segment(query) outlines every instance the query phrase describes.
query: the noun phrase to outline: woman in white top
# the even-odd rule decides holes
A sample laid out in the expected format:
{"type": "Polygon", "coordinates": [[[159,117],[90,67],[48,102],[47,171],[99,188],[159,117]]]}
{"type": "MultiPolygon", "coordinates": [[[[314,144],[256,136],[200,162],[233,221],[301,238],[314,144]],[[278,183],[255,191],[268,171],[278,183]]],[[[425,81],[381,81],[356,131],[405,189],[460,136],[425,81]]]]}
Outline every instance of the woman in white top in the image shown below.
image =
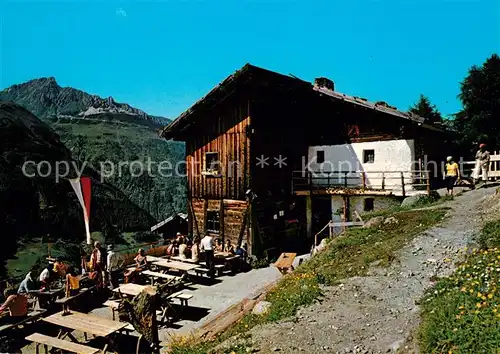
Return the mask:
{"type": "Polygon", "coordinates": [[[185,259],[187,258],[186,256],[187,244],[184,242],[182,242],[179,246],[178,248],[179,252],[179,256],[181,259],[185,259]]]}
{"type": "Polygon", "coordinates": [[[199,251],[200,253],[199,246],[200,241],[199,237],[195,237],[193,244],[191,248],[191,259],[196,262],[200,261],[199,260],[199,251]]]}

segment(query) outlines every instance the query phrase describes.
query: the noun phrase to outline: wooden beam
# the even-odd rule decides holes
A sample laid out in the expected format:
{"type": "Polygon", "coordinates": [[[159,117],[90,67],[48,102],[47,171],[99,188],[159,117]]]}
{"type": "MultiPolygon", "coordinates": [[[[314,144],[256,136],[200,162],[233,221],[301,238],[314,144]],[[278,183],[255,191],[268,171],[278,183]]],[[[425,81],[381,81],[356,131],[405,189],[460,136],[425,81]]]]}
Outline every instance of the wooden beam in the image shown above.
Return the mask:
{"type": "Polygon", "coordinates": [[[310,239],[312,238],[312,200],[311,195],[307,195],[306,198],[306,214],[307,234],[307,238],[310,239]]]}
{"type": "Polygon", "coordinates": [[[225,244],[224,225],[224,200],[225,199],[221,198],[220,203],[219,223],[220,227],[220,233],[222,240],[223,244],[225,244]]]}
{"type": "Polygon", "coordinates": [[[196,230],[198,236],[201,237],[197,220],[192,203],[192,198],[189,198],[188,203],[188,207],[189,207],[191,211],[192,217],[196,230]]]}
{"type": "Polygon", "coordinates": [[[207,215],[208,203],[208,199],[206,198],[204,198],[204,205],[203,210],[204,220],[203,219],[204,226],[204,233],[208,232],[207,231],[207,215]]]}

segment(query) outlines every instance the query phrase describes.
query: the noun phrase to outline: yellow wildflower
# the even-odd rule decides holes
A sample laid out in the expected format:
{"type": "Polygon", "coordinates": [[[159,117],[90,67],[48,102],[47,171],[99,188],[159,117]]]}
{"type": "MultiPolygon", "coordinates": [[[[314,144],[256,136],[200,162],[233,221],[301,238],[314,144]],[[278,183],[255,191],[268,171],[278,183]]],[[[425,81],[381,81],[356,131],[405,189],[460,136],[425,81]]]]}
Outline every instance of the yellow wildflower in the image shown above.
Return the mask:
{"type": "Polygon", "coordinates": [[[462,306],[459,306],[459,309],[464,309],[464,308],[463,304],[462,306]]]}
{"type": "Polygon", "coordinates": [[[487,299],[486,296],[482,296],[481,298],[482,300],[486,300],[487,299]]]}
{"type": "Polygon", "coordinates": [[[479,298],[483,297],[482,296],[482,295],[479,291],[477,294],[478,299],[479,298]]]}
{"type": "Polygon", "coordinates": [[[493,294],[489,293],[491,294],[488,294],[488,299],[492,299],[493,298],[493,294]]]}
{"type": "Polygon", "coordinates": [[[481,308],[481,303],[476,303],[476,307],[478,308],[481,308]]]}
{"type": "Polygon", "coordinates": [[[462,287],[461,290],[461,292],[466,292],[467,291],[466,287],[462,287]]]}

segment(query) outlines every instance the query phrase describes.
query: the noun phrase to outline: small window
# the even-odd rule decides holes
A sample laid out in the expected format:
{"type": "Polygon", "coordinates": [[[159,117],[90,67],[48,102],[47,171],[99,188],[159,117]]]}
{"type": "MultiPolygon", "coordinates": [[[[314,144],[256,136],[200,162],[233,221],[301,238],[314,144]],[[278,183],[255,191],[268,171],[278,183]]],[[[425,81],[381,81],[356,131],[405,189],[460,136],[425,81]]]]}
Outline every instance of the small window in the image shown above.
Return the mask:
{"type": "Polygon", "coordinates": [[[325,159],[325,154],[323,150],[320,150],[316,151],[316,162],[319,163],[324,163],[325,159]]]}
{"type": "Polygon", "coordinates": [[[207,218],[206,225],[207,231],[218,233],[220,229],[219,215],[219,211],[213,210],[208,210],[207,213],[207,218]]]}
{"type": "Polygon", "coordinates": [[[364,211],[369,212],[374,210],[374,198],[368,198],[364,199],[364,211]]]}
{"type": "Polygon", "coordinates": [[[374,163],[375,158],[375,154],[374,150],[363,150],[363,163],[374,163]]]}
{"type": "Polygon", "coordinates": [[[216,152],[206,152],[205,155],[205,171],[208,172],[219,172],[220,170],[219,154],[216,152]]]}

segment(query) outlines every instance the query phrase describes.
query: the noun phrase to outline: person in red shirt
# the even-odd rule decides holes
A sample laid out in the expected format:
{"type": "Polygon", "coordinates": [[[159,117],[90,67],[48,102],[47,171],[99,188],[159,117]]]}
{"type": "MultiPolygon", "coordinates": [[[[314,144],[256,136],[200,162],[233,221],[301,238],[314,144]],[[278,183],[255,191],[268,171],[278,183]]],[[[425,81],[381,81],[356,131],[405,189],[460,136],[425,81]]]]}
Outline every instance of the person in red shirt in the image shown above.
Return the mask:
{"type": "Polygon", "coordinates": [[[0,306],[0,312],[4,312],[9,309],[9,316],[3,316],[0,321],[0,323],[5,324],[17,323],[25,318],[28,314],[28,300],[26,296],[22,294],[18,294],[14,288],[10,288],[5,289],[4,294],[6,300],[2,306],[0,306]]]}

